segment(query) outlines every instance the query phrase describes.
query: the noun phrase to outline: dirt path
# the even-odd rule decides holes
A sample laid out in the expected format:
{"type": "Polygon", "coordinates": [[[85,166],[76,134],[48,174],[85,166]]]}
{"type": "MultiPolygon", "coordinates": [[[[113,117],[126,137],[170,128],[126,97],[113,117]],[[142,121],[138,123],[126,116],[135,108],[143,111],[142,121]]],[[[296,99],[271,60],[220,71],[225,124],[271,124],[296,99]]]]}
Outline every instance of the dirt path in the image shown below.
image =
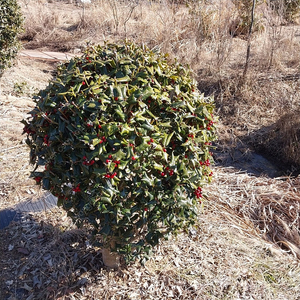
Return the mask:
{"type": "Polygon", "coordinates": [[[55,52],[36,50],[23,50],[18,54],[22,57],[34,59],[50,60],[55,61],[61,61],[68,60],[75,56],[76,56],[76,54],[68,53],[55,52]]]}

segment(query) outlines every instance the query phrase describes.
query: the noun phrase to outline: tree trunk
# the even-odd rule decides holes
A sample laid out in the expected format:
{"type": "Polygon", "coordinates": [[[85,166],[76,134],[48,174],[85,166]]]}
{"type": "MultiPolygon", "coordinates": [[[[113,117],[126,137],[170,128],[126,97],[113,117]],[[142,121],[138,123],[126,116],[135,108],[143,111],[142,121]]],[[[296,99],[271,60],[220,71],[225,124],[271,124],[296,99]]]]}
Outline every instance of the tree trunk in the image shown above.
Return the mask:
{"type": "Polygon", "coordinates": [[[114,269],[118,269],[120,265],[120,259],[118,254],[114,252],[111,252],[111,250],[109,250],[114,248],[114,242],[112,242],[110,248],[108,247],[102,249],[102,257],[104,265],[110,268],[114,269]]]}
{"type": "Polygon", "coordinates": [[[251,21],[249,29],[247,45],[246,63],[245,64],[244,71],[242,77],[242,81],[244,82],[246,77],[249,64],[250,55],[251,39],[252,32],[254,21],[255,6],[256,0],[253,0],[252,4],[251,15],[251,21]]]}

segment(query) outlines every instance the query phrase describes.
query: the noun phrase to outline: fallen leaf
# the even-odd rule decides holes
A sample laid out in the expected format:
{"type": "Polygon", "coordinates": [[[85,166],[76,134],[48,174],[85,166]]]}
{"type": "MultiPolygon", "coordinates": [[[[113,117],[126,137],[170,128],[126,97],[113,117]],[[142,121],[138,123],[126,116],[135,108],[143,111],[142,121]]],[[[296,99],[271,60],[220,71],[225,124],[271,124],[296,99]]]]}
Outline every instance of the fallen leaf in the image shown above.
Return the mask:
{"type": "Polygon", "coordinates": [[[24,289],[30,292],[31,290],[32,292],[32,288],[25,283],[24,284],[23,289],[24,289]]]}
{"type": "Polygon", "coordinates": [[[13,284],[13,280],[9,280],[5,282],[7,286],[9,286],[13,284]]]}
{"type": "Polygon", "coordinates": [[[21,247],[20,247],[16,249],[18,250],[17,251],[20,253],[27,255],[29,254],[29,250],[25,248],[21,247]]]}
{"type": "Polygon", "coordinates": [[[81,278],[77,283],[77,285],[81,286],[86,284],[88,280],[85,276],[84,278],[81,278]]]}
{"type": "Polygon", "coordinates": [[[41,282],[38,278],[38,276],[33,276],[33,286],[34,288],[37,284],[38,289],[39,288],[41,287],[41,282]]]}

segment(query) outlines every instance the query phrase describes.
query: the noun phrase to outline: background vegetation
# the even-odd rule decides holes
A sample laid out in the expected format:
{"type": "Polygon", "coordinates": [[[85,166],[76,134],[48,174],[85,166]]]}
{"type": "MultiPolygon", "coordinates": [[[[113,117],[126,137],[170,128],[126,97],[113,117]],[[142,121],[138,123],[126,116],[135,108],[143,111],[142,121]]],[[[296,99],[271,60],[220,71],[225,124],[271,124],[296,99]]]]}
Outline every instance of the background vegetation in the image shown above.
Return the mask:
{"type": "MultiPolygon", "coordinates": [[[[233,124],[233,129],[262,151],[268,152],[268,147],[257,144],[263,126],[274,124],[284,114],[295,110],[299,90],[297,82],[299,73],[299,47],[298,28],[299,6],[296,1],[280,0],[256,1],[252,36],[248,37],[253,1],[248,0],[238,1],[223,0],[217,1],[179,1],[171,0],[153,1],[149,0],[135,1],[109,1],[101,0],[93,1],[92,4],[70,3],[66,1],[41,1],[30,2],[25,0],[20,2],[25,16],[25,32],[21,37],[26,48],[44,48],[62,51],[82,51],[87,43],[100,43],[104,41],[121,41],[126,38],[137,43],[143,43],[154,49],[158,49],[183,63],[191,66],[199,83],[199,89],[208,95],[214,95],[219,113],[224,117],[224,124],[233,124]],[[248,42],[250,43],[249,69],[246,82],[240,80],[245,67],[248,42]]],[[[274,154],[289,170],[299,169],[299,164],[291,159],[291,155],[274,154]]]]}
{"type": "Polygon", "coordinates": [[[6,68],[11,66],[13,62],[12,60],[17,56],[20,45],[18,39],[18,35],[22,30],[22,21],[23,21],[21,13],[20,8],[16,0],[1,0],[0,3],[0,76],[2,76],[3,72],[6,68]]]}

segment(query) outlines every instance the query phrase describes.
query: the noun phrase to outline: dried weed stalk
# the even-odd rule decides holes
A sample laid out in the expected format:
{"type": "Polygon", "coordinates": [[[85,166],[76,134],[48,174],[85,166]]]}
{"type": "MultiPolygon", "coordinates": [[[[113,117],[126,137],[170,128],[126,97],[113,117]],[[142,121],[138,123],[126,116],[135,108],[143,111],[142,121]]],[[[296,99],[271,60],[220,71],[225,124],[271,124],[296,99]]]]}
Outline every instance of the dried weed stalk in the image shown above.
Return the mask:
{"type": "Polygon", "coordinates": [[[300,181],[299,177],[294,179],[290,178],[278,178],[272,179],[264,177],[257,177],[233,172],[228,174],[228,169],[217,168],[216,183],[209,189],[211,190],[209,203],[216,207],[220,214],[243,227],[250,233],[263,236],[267,240],[273,243],[279,247],[286,249],[300,259],[300,222],[299,218],[300,204],[300,181]]]}

